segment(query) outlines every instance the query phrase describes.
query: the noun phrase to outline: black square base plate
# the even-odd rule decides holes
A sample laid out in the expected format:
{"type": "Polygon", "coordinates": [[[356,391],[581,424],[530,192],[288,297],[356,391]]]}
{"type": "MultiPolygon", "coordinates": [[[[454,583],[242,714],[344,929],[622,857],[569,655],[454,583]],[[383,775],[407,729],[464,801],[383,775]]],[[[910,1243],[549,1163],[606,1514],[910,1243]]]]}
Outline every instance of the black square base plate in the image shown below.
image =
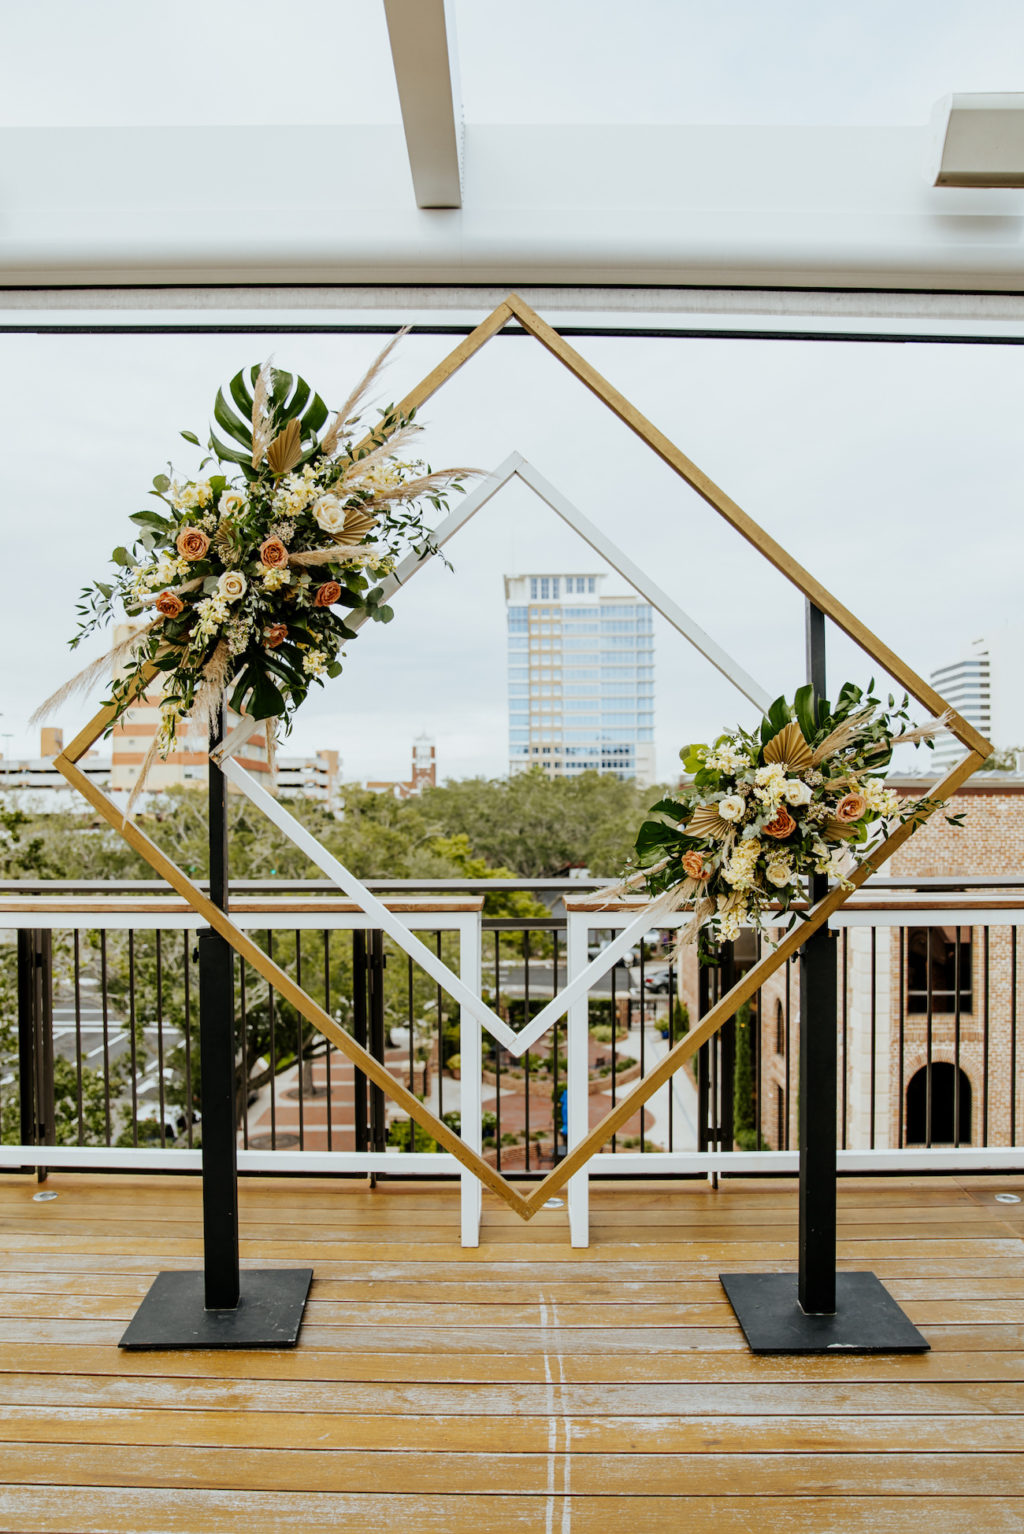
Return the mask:
{"type": "Polygon", "coordinates": [[[201,1271],[163,1272],[157,1276],[118,1345],[127,1350],[237,1349],[295,1347],[313,1274],[313,1269],[273,1269],[240,1271],[240,1303],[234,1309],[204,1309],[204,1275],[201,1271]]]}
{"type": "Polygon", "coordinates": [[[929,1351],[928,1343],[872,1272],[845,1272],[836,1274],[836,1311],[834,1315],[807,1314],[798,1304],[798,1275],[794,1273],[734,1274],[718,1275],[752,1351],[761,1354],[908,1353],[929,1351]]]}

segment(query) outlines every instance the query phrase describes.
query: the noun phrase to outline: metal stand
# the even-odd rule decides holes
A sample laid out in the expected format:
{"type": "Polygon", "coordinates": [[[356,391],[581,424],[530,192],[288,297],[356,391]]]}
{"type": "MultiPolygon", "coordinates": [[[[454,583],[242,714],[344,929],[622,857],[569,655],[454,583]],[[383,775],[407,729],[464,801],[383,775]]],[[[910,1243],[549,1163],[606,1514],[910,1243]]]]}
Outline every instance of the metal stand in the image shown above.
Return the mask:
{"type": "MultiPolygon", "coordinates": [[[[720,1279],[752,1351],[772,1355],[834,1352],[893,1353],[927,1352],[929,1345],[872,1272],[836,1273],[836,1197],[837,967],[835,938],[825,924],[809,937],[801,952],[800,985],[799,1140],[799,1274],[721,1274],[720,1279]]],[[[816,701],[825,694],[824,614],[808,601],[806,623],[808,673],[816,701]]],[[[812,905],[827,894],[827,876],[815,875],[810,883],[812,905]]]]}
{"type": "MultiPolygon", "coordinates": [[[[207,929],[198,937],[202,1111],[202,1161],[204,1268],[202,1272],[160,1272],[118,1345],[125,1350],[278,1348],[296,1346],[313,1269],[239,1270],[238,1244],[237,1135],[235,1096],[234,992],[233,953],[225,938],[207,929]]],[[[209,767],[210,898],[222,910],[228,910],[228,860],[226,782],[211,756],[209,767]]],[[[224,708],[211,731],[210,750],[218,745],[224,734],[224,708]]]]}

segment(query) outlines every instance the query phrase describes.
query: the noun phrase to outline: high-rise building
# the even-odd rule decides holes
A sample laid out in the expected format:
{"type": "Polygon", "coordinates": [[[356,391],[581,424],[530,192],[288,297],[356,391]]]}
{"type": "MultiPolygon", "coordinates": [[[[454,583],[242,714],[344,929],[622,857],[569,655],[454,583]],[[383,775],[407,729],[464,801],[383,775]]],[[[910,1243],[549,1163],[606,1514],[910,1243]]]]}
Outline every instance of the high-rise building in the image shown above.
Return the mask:
{"type": "MultiPolygon", "coordinates": [[[[987,636],[974,640],[961,658],[931,672],[930,680],[940,694],[1000,750],[1024,746],[1024,624],[1014,623],[994,627],[987,636]]],[[[952,736],[944,735],[937,739],[934,755],[935,769],[949,768],[964,755],[964,748],[952,736]]]]}
{"type": "Polygon", "coordinates": [[[275,760],[276,790],[280,797],[303,797],[319,800],[330,812],[340,808],[341,762],[339,751],[333,749],[321,749],[303,756],[277,756],[275,760]]]}
{"type": "Polygon", "coordinates": [[[653,619],[651,606],[634,595],[604,595],[605,575],[586,573],[505,576],[508,640],[509,755],[510,773],[540,765],[550,777],[567,777],[591,769],[649,784],[655,781],[653,619]]]}

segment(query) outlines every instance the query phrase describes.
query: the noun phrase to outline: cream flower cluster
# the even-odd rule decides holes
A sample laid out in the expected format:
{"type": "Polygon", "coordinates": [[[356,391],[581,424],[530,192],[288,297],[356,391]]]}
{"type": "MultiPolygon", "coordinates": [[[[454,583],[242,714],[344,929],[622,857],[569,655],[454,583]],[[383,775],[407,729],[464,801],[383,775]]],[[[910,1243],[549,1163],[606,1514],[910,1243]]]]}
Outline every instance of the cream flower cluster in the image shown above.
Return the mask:
{"type": "Polygon", "coordinates": [[[707,768],[728,773],[734,775],[746,770],[751,766],[750,756],[736,748],[731,744],[726,742],[704,753],[704,763],[707,768]]]}
{"type": "Polygon", "coordinates": [[[213,503],[214,492],[208,479],[188,482],[181,486],[176,482],[172,483],[168,496],[173,507],[179,511],[204,510],[213,503]]]}
{"type": "Polygon", "coordinates": [[[868,809],[880,816],[888,818],[898,815],[900,808],[900,796],[896,791],[886,787],[883,780],[872,777],[859,785],[859,792],[863,795],[868,809]]]}
{"type": "Polygon", "coordinates": [[[756,865],[762,851],[761,843],[755,838],[741,840],[736,844],[722,870],[723,877],[728,884],[738,891],[754,888],[756,883],[756,865]]]}
{"type": "Polygon", "coordinates": [[[303,657],[303,669],[310,676],[317,677],[323,674],[327,665],[327,657],[323,651],[315,648],[310,648],[303,657]]]}

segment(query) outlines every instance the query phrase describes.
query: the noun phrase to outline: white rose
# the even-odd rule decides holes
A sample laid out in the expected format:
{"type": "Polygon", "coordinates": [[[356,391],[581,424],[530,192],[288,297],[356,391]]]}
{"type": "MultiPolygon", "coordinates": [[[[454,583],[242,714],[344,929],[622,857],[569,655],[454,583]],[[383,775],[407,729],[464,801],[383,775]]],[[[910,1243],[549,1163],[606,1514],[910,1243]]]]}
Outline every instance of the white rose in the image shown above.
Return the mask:
{"type": "Polygon", "coordinates": [[[233,517],[239,515],[246,505],[246,497],[240,492],[232,490],[222,493],[219,503],[219,512],[222,517],[233,517]]]}
{"type": "Polygon", "coordinates": [[[736,822],[742,818],[745,808],[745,802],[742,796],[732,795],[724,798],[718,805],[718,814],[727,821],[736,822]]]}
{"type": "Polygon", "coordinates": [[[778,861],[771,861],[766,866],[766,877],[773,886],[781,888],[789,884],[792,878],[791,870],[786,863],[778,861]]]}
{"type": "Polygon", "coordinates": [[[797,779],[789,779],[783,784],[783,797],[790,806],[800,806],[808,804],[812,797],[812,791],[809,785],[797,779]]]}
{"type": "Polygon", "coordinates": [[[246,577],[240,572],[235,570],[230,570],[223,573],[219,578],[217,590],[219,596],[225,601],[231,602],[240,599],[244,594],[247,587],[246,577]]]}
{"type": "Polygon", "coordinates": [[[346,510],[335,496],[323,495],[314,504],[312,509],[314,519],[323,531],[332,536],[338,536],[345,530],[346,510]]]}

